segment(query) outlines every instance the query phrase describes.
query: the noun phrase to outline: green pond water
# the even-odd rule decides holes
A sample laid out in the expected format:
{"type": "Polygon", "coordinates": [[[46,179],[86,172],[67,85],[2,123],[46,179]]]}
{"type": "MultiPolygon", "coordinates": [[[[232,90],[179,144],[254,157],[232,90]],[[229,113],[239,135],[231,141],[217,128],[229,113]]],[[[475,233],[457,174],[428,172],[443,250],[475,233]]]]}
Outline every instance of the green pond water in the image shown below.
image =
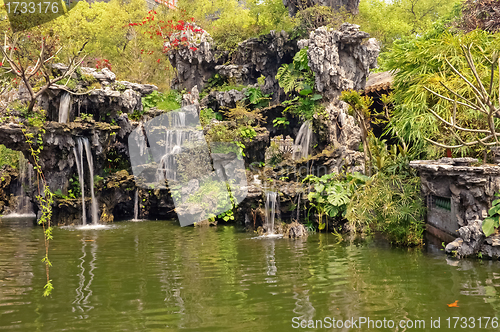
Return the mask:
{"type": "Polygon", "coordinates": [[[52,263],[51,278],[55,287],[50,298],[41,297],[45,280],[42,231],[39,227],[25,227],[23,221],[3,219],[0,225],[0,330],[11,331],[311,331],[432,331],[449,330],[472,331],[499,331],[500,327],[491,328],[498,318],[491,319],[485,329],[486,317],[500,316],[500,263],[495,261],[457,261],[446,256],[436,244],[420,250],[396,249],[377,237],[361,240],[345,240],[339,243],[333,234],[314,234],[304,240],[262,239],[231,226],[212,228],[180,227],[173,222],[157,221],[117,223],[110,229],[84,230],[69,228],[56,228],[50,251],[52,263]],[[353,328],[325,328],[332,319],[356,323],[353,328]],[[360,317],[381,322],[386,318],[386,328],[360,324],[360,317]],[[323,328],[317,323],[318,330],[306,325],[308,320],[322,320],[323,328]],[[439,327],[431,327],[431,318],[440,320],[439,327]],[[402,322],[416,325],[412,328],[397,327],[402,322]],[[457,300],[459,307],[447,307],[457,300]],[[396,325],[389,328],[390,320],[396,325]]]}

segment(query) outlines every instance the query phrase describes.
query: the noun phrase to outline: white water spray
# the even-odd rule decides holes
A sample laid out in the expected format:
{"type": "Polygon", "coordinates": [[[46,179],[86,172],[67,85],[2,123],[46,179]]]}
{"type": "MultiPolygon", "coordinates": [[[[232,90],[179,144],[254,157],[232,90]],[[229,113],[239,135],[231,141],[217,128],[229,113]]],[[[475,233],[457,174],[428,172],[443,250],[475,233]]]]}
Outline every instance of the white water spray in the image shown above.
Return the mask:
{"type": "Polygon", "coordinates": [[[33,206],[29,197],[25,192],[31,192],[32,186],[32,179],[34,175],[33,167],[24,156],[20,151],[19,153],[19,173],[17,193],[17,205],[15,211],[7,216],[12,218],[15,217],[36,217],[33,211],[33,206]]]}
{"type": "Polygon", "coordinates": [[[175,156],[182,151],[181,147],[184,142],[190,140],[190,132],[183,130],[186,125],[186,112],[171,112],[172,120],[172,125],[173,129],[165,131],[165,153],[161,159],[159,165],[157,172],[157,181],[162,182],[169,179],[176,180],[176,165],[175,156]]]}
{"type": "Polygon", "coordinates": [[[266,195],[265,212],[265,216],[267,228],[267,235],[273,235],[274,233],[274,222],[276,213],[280,214],[279,213],[279,200],[278,193],[276,192],[267,192],[266,195]]]}
{"type": "Polygon", "coordinates": [[[59,109],[59,123],[68,123],[70,105],[71,103],[71,96],[68,92],[64,92],[66,93],[63,93],[60,100],[59,109]]]}
{"type": "Polygon", "coordinates": [[[86,209],[85,202],[84,179],[84,172],[83,151],[85,148],[87,163],[90,175],[91,208],[91,216],[93,225],[97,225],[99,221],[98,216],[98,209],[97,200],[95,199],[94,188],[93,160],[88,139],[86,138],[77,138],[77,143],[73,151],[74,152],[81,189],[82,201],[82,224],[87,226],[86,209]]]}
{"type": "Polygon", "coordinates": [[[312,126],[310,121],[306,121],[301,126],[298,133],[293,146],[293,157],[295,161],[301,158],[307,158],[309,154],[309,151],[312,138],[312,126]]]}
{"type": "Polygon", "coordinates": [[[138,201],[139,199],[138,194],[138,190],[137,188],[135,192],[134,209],[134,220],[136,221],[140,219],[138,219],[139,211],[139,205],[138,201]]]}

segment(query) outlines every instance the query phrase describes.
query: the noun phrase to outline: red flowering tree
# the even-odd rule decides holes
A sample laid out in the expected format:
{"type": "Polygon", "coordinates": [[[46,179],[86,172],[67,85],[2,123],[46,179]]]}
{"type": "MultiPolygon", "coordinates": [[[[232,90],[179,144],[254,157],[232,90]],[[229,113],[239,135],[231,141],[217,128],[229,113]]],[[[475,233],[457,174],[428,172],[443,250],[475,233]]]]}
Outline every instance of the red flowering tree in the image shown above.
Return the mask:
{"type": "Polygon", "coordinates": [[[127,29],[132,30],[134,34],[141,34],[147,38],[151,39],[153,43],[141,49],[141,54],[156,55],[156,61],[161,64],[162,58],[157,46],[161,44],[161,53],[168,53],[173,50],[183,48],[191,52],[196,52],[202,42],[208,41],[212,41],[210,35],[196,24],[194,18],[185,16],[185,11],[179,11],[180,19],[163,20],[159,18],[156,11],[152,10],[139,22],[128,23],[127,29]]]}

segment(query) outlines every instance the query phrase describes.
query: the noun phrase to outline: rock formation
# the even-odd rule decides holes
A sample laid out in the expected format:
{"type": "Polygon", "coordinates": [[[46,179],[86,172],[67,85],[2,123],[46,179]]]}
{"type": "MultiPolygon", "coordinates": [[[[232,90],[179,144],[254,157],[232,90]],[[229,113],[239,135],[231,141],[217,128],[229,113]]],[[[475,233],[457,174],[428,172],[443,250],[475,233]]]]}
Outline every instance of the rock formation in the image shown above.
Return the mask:
{"type": "Polygon", "coordinates": [[[446,252],[461,257],[473,256],[480,252],[485,256],[500,258],[500,235],[494,234],[486,239],[482,229],[482,221],[488,216],[488,212],[495,195],[500,189],[500,166],[470,166],[471,162],[478,162],[471,158],[443,158],[435,161],[412,161],[409,165],[419,170],[421,181],[422,194],[425,198],[427,203],[427,222],[431,227],[435,227],[457,238],[446,246],[446,252]]]}
{"type": "Polygon", "coordinates": [[[339,30],[329,29],[321,27],[311,32],[308,39],[300,40],[298,44],[300,48],[308,47],[308,53],[309,65],[311,69],[315,74],[315,87],[326,99],[331,101],[335,99],[340,95],[341,91],[353,89],[356,90],[363,90],[365,86],[370,69],[375,68],[377,64],[377,58],[381,48],[373,37],[365,43],[364,40],[368,38],[369,34],[359,30],[359,26],[347,23],[343,23],[339,30]]]}
{"type": "Polygon", "coordinates": [[[189,43],[194,46],[181,46],[171,49],[168,53],[169,59],[177,71],[177,76],[172,85],[176,89],[185,89],[189,91],[196,85],[201,92],[210,78],[217,74],[238,84],[247,85],[257,84],[257,79],[264,75],[265,81],[262,91],[266,94],[272,93],[276,101],[279,96],[279,87],[275,77],[278,69],[282,64],[292,62],[293,57],[298,50],[296,42],[290,39],[287,33],[283,31],[279,32],[271,31],[269,34],[246,40],[240,43],[237,48],[232,54],[216,49],[208,33],[204,31],[199,43],[189,43]]]}

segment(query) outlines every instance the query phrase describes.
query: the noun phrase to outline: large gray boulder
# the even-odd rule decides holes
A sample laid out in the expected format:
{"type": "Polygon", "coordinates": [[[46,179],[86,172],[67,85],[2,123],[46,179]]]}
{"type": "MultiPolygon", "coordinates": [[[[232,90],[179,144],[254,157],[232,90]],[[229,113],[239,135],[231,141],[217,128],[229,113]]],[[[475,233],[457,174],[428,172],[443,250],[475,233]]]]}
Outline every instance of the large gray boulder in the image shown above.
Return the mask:
{"type": "Polygon", "coordinates": [[[342,91],[351,89],[358,90],[363,90],[366,84],[366,80],[369,74],[369,70],[377,66],[377,58],[380,51],[380,47],[377,41],[373,37],[365,42],[365,39],[369,38],[369,34],[359,30],[359,26],[354,24],[344,23],[339,30],[329,29],[325,27],[321,27],[311,32],[308,39],[300,40],[298,43],[299,48],[308,47],[308,52],[309,66],[316,76],[315,87],[328,101],[337,99],[342,91]]]}

